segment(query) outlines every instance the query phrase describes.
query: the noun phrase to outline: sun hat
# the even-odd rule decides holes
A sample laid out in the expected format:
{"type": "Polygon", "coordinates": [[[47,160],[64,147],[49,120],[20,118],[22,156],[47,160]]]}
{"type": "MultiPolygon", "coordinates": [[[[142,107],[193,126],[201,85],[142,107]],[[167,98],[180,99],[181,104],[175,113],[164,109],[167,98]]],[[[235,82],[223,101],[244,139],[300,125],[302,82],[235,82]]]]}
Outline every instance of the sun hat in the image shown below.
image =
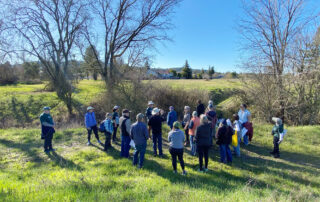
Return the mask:
{"type": "Polygon", "coordinates": [[[42,109],[45,110],[51,110],[51,108],[47,106],[46,106],[42,109]]]}
{"type": "Polygon", "coordinates": [[[192,116],[198,116],[198,113],[195,111],[193,111],[192,116]]]}
{"type": "Polygon", "coordinates": [[[278,126],[282,124],[282,120],[280,118],[274,117],[273,116],[272,121],[273,121],[277,124],[275,125],[279,125],[278,126]]]}
{"type": "Polygon", "coordinates": [[[90,107],[87,107],[87,111],[94,109],[92,106],[88,106],[90,107]]]}
{"type": "Polygon", "coordinates": [[[177,121],[173,123],[173,127],[177,129],[179,129],[181,126],[180,122],[177,121]]]}
{"type": "Polygon", "coordinates": [[[148,105],[154,105],[154,104],[151,100],[150,102],[149,100],[148,105]]]}
{"type": "Polygon", "coordinates": [[[189,110],[190,110],[190,107],[189,106],[185,106],[184,109],[189,110]]]}
{"type": "Polygon", "coordinates": [[[119,109],[119,105],[118,107],[117,105],[112,108],[115,110],[119,109]]]}
{"type": "Polygon", "coordinates": [[[155,115],[159,113],[160,111],[160,109],[156,108],[155,107],[152,111],[152,115],[155,115]]]}
{"type": "Polygon", "coordinates": [[[112,113],[106,113],[106,117],[111,117],[112,115],[112,113]]]}

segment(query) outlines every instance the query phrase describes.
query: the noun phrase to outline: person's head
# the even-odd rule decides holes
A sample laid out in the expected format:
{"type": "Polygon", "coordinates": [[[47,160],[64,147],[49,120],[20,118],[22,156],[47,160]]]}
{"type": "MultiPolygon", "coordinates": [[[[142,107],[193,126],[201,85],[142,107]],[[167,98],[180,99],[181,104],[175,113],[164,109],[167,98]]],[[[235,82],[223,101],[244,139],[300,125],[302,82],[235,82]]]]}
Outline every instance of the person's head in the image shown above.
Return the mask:
{"type": "Polygon", "coordinates": [[[208,119],[207,116],[202,114],[200,117],[200,124],[204,124],[208,123],[208,119]]]}
{"type": "Polygon", "coordinates": [[[92,113],[94,110],[95,109],[91,106],[90,106],[88,107],[87,108],[87,112],[92,113]]]}
{"type": "Polygon", "coordinates": [[[149,101],[148,103],[148,107],[149,107],[153,108],[154,104],[153,101],[149,101]]]}
{"type": "Polygon", "coordinates": [[[238,121],[239,119],[239,118],[238,114],[233,114],[233,118],[232,116],[233,121],[238,121]]]}
{"type": "Polygon", "coordinates": [[[212,104],[208,104],[210,105],[208,106],[209,110],[214,110],[214,106],[212,104]]]}
{"type": "Polygon", "coordinates": [[[219,127],[227,126],[227,122],[226,119],[222,119],[219,125],[219,127]]]}
{"type": "Polygon", "coordinates": [[[138,122],[143,122],[144,116],[142,113],[139,113],[139,115],[138,113],[136,117],[137,121],[138,122]]]}
{"type": "Polygon", "coordinates": [[[173,111],[174,109],[173,105],[172,107],[171,105],[169,108],[170,111],[173,111]]]}
{"type": "Polygon", "coordinates": [[[274,121],[277,126],[282,125],[282,123],[283,123],[281,119],[276,117],[273,117],[272,119],[273,123],[274,121]]]}
{"type": "Polygon", "coordinates": [[[241,110],[243,111],[247,109],[247,105],[245,104],[241,104],[240,107],[241,110]]]}
{"type": "Polygon", "coordinates": [[[196,111],[193,111],[192,115],[193,117],[197,117],[198,115],[196,111]]]}
{"type": "Polygon", "coordinates": [[[119,107],[120,106],[114,106],[113,108],[113,112],[114,112],[118,111],[119,107]]]}
{"type": "Polygon", "coordinates": [[[209,100],[208,103],[209,107],[211,105],[213,105],[213,101],[211,100],[209,100]]]}
{"type": "Polygon", "coordinates": [[[152,111],[152,115],[159,115],[160,111],[160,109],[156,108],[155,107],[152,111]]]}
{"type": "Polygon", "coordinates": [[[197,103],[200,104],[202,103],[201,100],[198,100],[197,103]]]}
{"type": "Polygon", "coordinates": [[[122,111],[122,115],[125,116],[129,117],[130,111],[127,109],[123,109],[122,111]]]}
{"type": "Polygon", "coordinates": [[[185,114],[186,113],[190,112],[190,107],[189,106],[185,106],[184,109],[185,114]]]}
{"type": "Polygon", "coordinates": [[[43,108],[43,112],[46,114],[50,114],[50,112],[51,108],[47,106],[43,108]]]}
{"type": "Polygon", "coordinates": [[[173,129],[177,130],[177,128],[178,130],[181,126],[180,122],[177,121],[173,123],[173,129]]]}
{"type": "Polygon", "coordinates": [[[112,118],[112,114],[110,113],[106,113],[106,119],[111,119],[112,118]]]}

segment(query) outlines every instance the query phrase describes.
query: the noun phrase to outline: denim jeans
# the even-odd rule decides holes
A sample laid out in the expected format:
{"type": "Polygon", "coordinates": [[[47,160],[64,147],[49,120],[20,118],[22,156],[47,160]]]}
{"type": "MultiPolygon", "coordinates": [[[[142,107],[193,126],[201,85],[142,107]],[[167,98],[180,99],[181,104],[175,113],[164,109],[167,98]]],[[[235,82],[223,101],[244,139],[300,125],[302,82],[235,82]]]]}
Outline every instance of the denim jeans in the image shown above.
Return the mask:
{"type": "Polygon", "coordinates": [[[126,136],[122,135],[121,138],[121,157],[125,157],[127,158],[129,157],[130,143],[131,140],[129,136],[126,136]]]}
{"type": "Polygon", "coordinates": [[[235,152],[237,157],[240,157],[240,146],[241,138],[241,134],[238,134],[238,144],[235,148],[233,145],[234,152],[235,152]]]}
{"type": "Polygon", "coordinates": [[[229,147],[230,146],[226,144],[222,144],[218,147],[220,147],[220,160],[222,163],[231,162],[232,162],[232,155],[231,151],[229,147]]]}
{"type": "Polygon", "coordinates": [[[143,165],[144,158],[146,150],[147,145],[145,144],[141,145],[135,145],[135,148],[133,160],[133,165],[137,165],[138,163],[138,157],[140,153],[139,163],[139,166],[142,167],[143,165]]]}
{"type": "Polygon", "coordinates": [[[196,144],[194,140],[194,136],[190,135],[190,143],[191,153],[194,157],[196,154],[196,144]]]}
{"type": "Polygon", "coordinates": [[[157,147],[158,145],[159,155],[163,155],[162,146],[162,134],[153,134],[153,145],[154,155],[157,155],[157,147]]]}

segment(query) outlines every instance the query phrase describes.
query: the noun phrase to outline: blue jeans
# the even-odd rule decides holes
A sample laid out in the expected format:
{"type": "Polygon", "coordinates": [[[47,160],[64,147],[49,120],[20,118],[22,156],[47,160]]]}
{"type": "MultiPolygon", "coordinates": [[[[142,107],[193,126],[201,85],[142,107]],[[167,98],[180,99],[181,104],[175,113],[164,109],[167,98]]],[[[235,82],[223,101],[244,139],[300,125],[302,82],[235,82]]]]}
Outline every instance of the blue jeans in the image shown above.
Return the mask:
{"type": "Polygon", "coordinates": [[[232,162],[232,155],[231,151],[229,147],[229,145],[225,144],[221,144],[220,146],[219,144],[220,150],[220,160],[222,163],[231,162],[232,162]]]}
{"type": "Polygon", "coordinates": [[[157,155],[157,146],[158,144],[159,155],[163,155],[162,148],[162,134],[153,134],[153,145],[154,155],[157,155]]]}
{"type": "Polygon", "coordinates": [[[238,145],[235,147],[233,147],[234,151],[235,152],[237,157],[240,157],[240,146],[241,138],[241,134],[238,134],[238,145]]]}
{"type": "MultiPolygon", "coordinates": [[[[248,145],[249,144],[249,140],[248,135],[246,135],[242,138],[245,145],[248,145]]],[[[242,130],[244,127],[243,128],[244,123],[240,125],[241,129],[240,133],[241,132],[243,131],[242,130]]],[[[243,133],[241,133],[241,134],[242,134],[243,133]]],[[[240,140],[240,142],[241,142],[241,141],[240,140]]]]}
{"type": "Polygon", "coordinates": [[[138,158],[140,152],[139,165],[141,168],[143,165],[144,157],[146,150],[147,145],[145,144],[141,145],[135,145],[135,148],[133,160],[133,165],[137,165],[138,163],[138,158]]]}
{"type": "Polygon", "coordinates": [[[129,136],[126,136],[122,135],[121,138],[121,157],[125,157],[127,158],[129,157],[130,143],[131,140],[129,136]]]}
{"type": "Polygon", "coordinates": [[[196,154],[196,143],[194,141],[194,136],[190,135],[190,141],[191,153],[194,157],[196,154]]]}

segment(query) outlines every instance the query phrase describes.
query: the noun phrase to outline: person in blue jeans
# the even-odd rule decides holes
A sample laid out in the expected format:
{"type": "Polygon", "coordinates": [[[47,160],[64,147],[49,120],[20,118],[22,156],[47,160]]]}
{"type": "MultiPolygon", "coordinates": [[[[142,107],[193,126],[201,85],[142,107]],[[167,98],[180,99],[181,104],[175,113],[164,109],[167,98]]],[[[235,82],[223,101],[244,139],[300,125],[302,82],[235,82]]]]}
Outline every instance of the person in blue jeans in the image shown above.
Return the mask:
{"type": "Polygon", "coordinates": [[[232,127],[228,126],[226,120],[224,119],[220,124],[219,128],[216,134],[217,144],[219,145],[220,151],[220,161],[223,163],[232,163],[232,154],[230,149],[229,146],[230,145],[232,141],[233,129],[232,127]]]}
{"type": "Polygon", "coordinates": [[[131,128],[131,138],[134,142],[135,144],[135,148],[133,160],[133,164],[135,167],[138,163],[138,158],[140,153],[139,164],[138,168],[140,169],[143,167],[144,157],[146,150],[147,145],[147,141],[149,137],[148,130],[146,124],[143,122],[144,116],[142,113],[140,113],[136,116],[137,122],[132,125],[131,128]]]}
{"type": "Polygon", "coordinates": [[[128,109],[123,109],[122,113],[122,117],[120,117],[119,123],[120,127],[121,141],[121,152],[120,156],[125,158],[129,158],[130,143],[131,139],[130,138],[131,126],[131,122],[129,116],[130,113],[128,109]]]}
{"type": "Polygon", "coordinates": [[[152,112],[152,117],[150,118],[148,122],[149,130],[152,130],[153,148],[154,152],[154,156],[157,156],[157,147],[158,145],[159,155],[161,158],[163,154],[162,147],[162,122],[166,121],[164,120],[166,119],[162,116],[164,112],[161,110],[157,108],[154,108],[152,112]],[[161,112],[161,116],[160,114],[161,112]]]}
{"type": "Polygon", "coordinates": [[[173,128],[173,124],[176,120],[177,122],[177,115],[176,111],[175,111],[173,106],[170,106],[169,109],[170,111],[167,116],[167,123],[171,130],[173,128]]]}

